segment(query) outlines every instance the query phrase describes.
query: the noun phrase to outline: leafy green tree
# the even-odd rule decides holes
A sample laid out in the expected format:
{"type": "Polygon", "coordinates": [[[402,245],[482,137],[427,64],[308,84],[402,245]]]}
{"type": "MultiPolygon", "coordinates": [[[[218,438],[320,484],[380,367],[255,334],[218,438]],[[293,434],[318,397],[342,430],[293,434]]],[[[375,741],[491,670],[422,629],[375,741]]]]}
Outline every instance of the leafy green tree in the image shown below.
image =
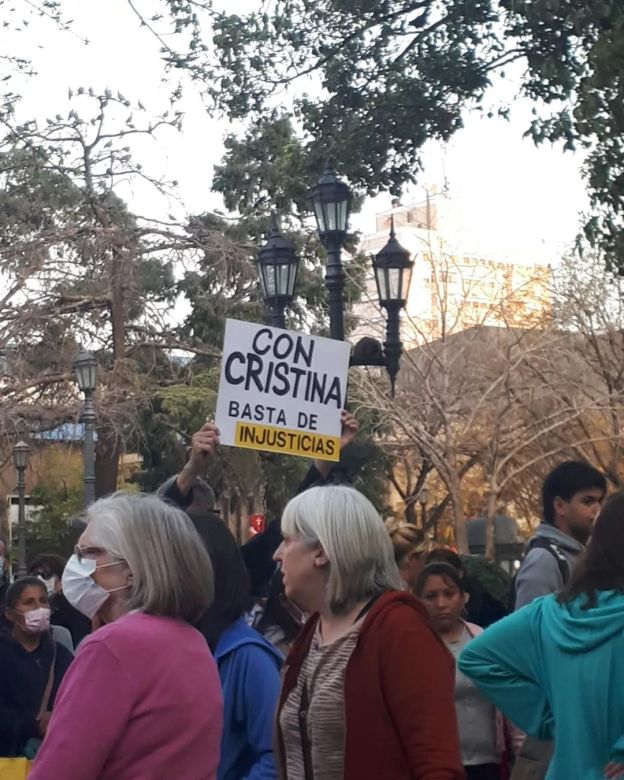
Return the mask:
{"type": "MultiPolygon", "coordinates": [[[[464,110],[485,110],[483,100],[494,76],[516,61],[524,68],[520,92],[535,101],[535,118],[527,132],[537,142],[560,142],[565,149],[587,149],[585,172],[594,211],[584,229],[585,239],[607,252],[610,265],[621,270],[624,242],[623,210],[624,166],[622,94],[624,31],[624,6],[612,0],[393,0],[282,0],[243,14],[211,9],[207,1],[188,4],[164,0],[170,22],[182,35],[181,49],[189,39],[193,77],[202,79],[215,105],[233,119],[245,119],[252,132],[259,127],[279,135],[291,107],[301,141],[288,165],[300,170],[327,154],[334,156],[343,172],[361,192],[374,193],[386,189],[396,193],[419,174],[422,144],[431,139],[446,141],[461,127],[464,110]],[[214,53],[201,46],[202,12],[211,16],[214,53]]],[[[163,53],[178,68],[186,68],[182,53],[163,53]]],[[[227,153],[233,160],[236,155],[231,144],[227,153]]]]}

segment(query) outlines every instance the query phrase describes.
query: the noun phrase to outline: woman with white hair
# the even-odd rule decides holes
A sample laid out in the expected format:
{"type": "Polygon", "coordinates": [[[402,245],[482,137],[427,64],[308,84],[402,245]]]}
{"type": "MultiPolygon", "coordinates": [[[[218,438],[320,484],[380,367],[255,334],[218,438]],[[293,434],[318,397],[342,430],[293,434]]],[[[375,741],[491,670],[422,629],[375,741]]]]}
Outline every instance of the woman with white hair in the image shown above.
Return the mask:
{"type": "Polygon", "coordinates": [[[152,495],[118,494],[97,501],[86,511],[87,526],[63,574],[63,590],[69,602],[89,618],[97,617],[106,625],[85,639],[61,687],[45,740],[29,777],[33,780],[68,778],[72,780],[151,780],[164,777],[179,780],[213,780],[216,776],[222,725],[220,684],[215,662],[202,635],[192,626],[205,612],[213,600],[213,573],[210,558],[188,516],[152,495]]]}
{"type": "Polygon", "coordinates": [[[283,542],[274,556],[282,568],[286,595],[311,616],[289,655],[278,711],[276,756],[282,777],[292,780],[412,780],[455,780],[463,777],[454,705],[454,665],[451,657],[430,626],[425,608],[413,595],[403,592],[390,538],[378,513],[363,495],[346,485],[311,488],[288,503],[282,519],[283,542]]]}

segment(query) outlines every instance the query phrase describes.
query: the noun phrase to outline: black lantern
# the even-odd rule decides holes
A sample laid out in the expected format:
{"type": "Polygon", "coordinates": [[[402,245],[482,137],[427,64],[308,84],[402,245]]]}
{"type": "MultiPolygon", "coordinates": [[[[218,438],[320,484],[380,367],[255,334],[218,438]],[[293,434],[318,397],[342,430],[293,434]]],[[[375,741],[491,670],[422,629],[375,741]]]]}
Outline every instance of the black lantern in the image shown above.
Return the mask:
{"type": "Polygon", "coordinates": [[[29,455],[30,453],[30,448],[23,440],[13,446],[13,459],[15,468],[19,471],[26,469],[29,455]]]}
{"type": "Polygon", "coordinates": [[[390,237],[387,243],[379,253],[373,257],[373,263],[380,305],[386,307],[397,304],[402,308],[406,305],[408,296],[414,262],[411,258],[409,251],[400,245],[396,237],[394,227],[394,218],[391,216],[391,228],[390,237]]]}
{"type": "Polygon", "coordinates": [[[257,264],[263,297],[272,314],[272,323],[277,327],[285,327],[285,308],[291,304],[293,300],[299,261],[293,244],[281,235],[276,220],[274,219],[270,235],[265,245],[258,251],[257,264]]]}
{"type": "Polygon", "coordinates": [[[351,203],[351,193],[348,185],[337,177],[333,169],[328,166],[312,192],[311,196],[319,233],[321,239],[325,244],[332,240],[342,245],[347,232],[351,203]]]}
{"type": "Polygon", "coordinates": [[[73,367],[77,382],[80,390],[86,394],[90,394],[94,392],[97,384],[97,362],[95,356],[90,352],[82,350],[75,359],[73,367]]]}

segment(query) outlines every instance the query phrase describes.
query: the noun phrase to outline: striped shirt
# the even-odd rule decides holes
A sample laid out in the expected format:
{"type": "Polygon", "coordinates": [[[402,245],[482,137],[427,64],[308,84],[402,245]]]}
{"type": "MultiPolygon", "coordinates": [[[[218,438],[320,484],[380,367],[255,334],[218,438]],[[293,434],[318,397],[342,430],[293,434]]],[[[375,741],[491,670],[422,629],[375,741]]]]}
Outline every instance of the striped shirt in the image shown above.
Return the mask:
{"type": "Polygon", "coordinates": [[[306,719],[308,739],[310,746],[314,780],[343,780],[345,737],[344,696],[344,683],[346,667],[356,645],[362,621],[360,619],[348,632],[330,644],[322,645],[318,624],[307,656],[302,666],[296,686],[288,696],[280,714],[280,723],[285,748],[286,774],[288,780],[305,780],[304,762],[299,719],[299,712],[304,684],[307,686],[309,705],[306,719]]]}

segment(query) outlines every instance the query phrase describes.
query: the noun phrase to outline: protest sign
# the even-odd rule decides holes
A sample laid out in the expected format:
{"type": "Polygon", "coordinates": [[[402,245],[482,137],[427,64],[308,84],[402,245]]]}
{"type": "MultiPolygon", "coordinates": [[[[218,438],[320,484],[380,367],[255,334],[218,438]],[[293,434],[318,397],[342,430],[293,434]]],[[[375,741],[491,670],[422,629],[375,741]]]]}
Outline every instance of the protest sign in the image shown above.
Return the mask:
{"type": "Polygon", "coordinates": [[[340,454],[341,412],[345,406],[350,346],[344,342],[251,323],[228,319],[226,324],[220,380],[215,421],[221,432],[221,444],[334,461],[338,461],[340,454]]]}

